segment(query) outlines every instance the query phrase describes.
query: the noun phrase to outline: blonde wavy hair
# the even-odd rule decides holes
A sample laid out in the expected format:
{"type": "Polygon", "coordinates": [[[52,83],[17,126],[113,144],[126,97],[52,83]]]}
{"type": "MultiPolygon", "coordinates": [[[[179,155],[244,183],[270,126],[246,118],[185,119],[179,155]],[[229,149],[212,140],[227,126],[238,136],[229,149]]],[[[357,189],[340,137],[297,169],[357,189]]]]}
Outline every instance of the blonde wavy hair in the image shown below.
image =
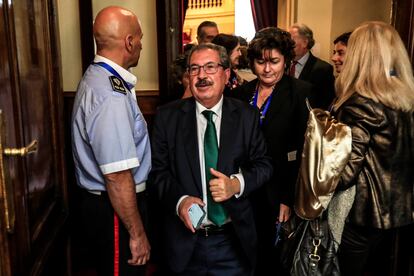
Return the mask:
{"type": "Polygon", "coordinates": [[[384,105],[391,108],[404,111],[410,111],[414,110],[414,81],[412,67],[405,47],[397,31],[391,26],[383,22],[371,21],[362,24],[353,31],[348,42],[347,51],[344,63],[343,70],[337,79],[335,85],[338,98],[334,106],[335,111],[348,99],[355,93],[371,99],[384,105]]]}

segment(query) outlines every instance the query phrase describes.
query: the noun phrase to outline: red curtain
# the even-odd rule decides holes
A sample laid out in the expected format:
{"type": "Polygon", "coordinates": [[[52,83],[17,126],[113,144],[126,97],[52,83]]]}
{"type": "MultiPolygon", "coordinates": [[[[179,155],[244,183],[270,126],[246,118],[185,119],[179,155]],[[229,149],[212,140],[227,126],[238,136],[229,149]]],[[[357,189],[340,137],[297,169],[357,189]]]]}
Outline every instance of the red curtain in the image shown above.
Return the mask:
{"type": "Polygon", "coordinates": [[[276,0],[250,0],[255,27],[256,31],[257,31],[265,27],[277,27],[277,11],[278,1],[276,0]]]}

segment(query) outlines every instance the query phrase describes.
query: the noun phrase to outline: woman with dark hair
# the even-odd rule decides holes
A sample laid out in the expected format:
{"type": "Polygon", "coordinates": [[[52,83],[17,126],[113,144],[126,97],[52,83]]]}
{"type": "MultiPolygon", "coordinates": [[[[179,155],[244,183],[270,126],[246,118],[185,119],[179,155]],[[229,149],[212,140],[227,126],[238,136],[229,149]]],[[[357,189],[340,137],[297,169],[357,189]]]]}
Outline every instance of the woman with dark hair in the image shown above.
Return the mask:
{"type": "Polygon", "coordinates": [[[234,96],[243,100],[258,108],[261,114],[260,123],[267,143],[268,153],[272,158],[274,173],[272,179],[261,188],[252,198],[255,210],[259,241],[259,249],[258,264],[255,275],[279,275],[281,268],[278,264],[273,247],[275,239],[275,222],[286,222],[290,217],[294,196],[294,191],[302,150],[308,115],[305,99],[311,92],[312,87],[309,83],[293,78],[286,74],[294,55],[294,42],[287,31],[272,27],[260,30],[249,44],[248,55],[251,69],[258,78],[245,84],[234,90],[234,96]]]}
{"type": "Polygon", "coordinates": [[[212,41],[214,44],[222,46],[225,48],[230,60],[231,64],[231,71],[230,77],[225,89],[224,94],[226,95],[230,94],[233,89],[241,85],[244,81],[239,77],[237,73],[237,69],[239,64],[239,60],[242,54],[240,50],[240,45],[238,37],[233,35],[223,34],[218,34],[212,41]]]}
{"type": "Polygon", "coordinates": [[[192,95],[190,90],[188,86],[189,83],[189,79],[187,69],[187,55],[189,54],[182,54],[177,57],[173,62],[172,67],[172,75],[175,82],[174,83],[174,89],[171,91],[174,91],[174,95],[170,98],[173,100],[175,99],[191,97],[192,95]]]}
{"type": "Polygon", "coordinates": [[[334,65],[336,73],[339,74],[342,70],[343,64],[345,57],[348,41],[351,34],[351,32],[346,32],[337,37],[334,41],[334,48],[331,60],[334,65]]]}

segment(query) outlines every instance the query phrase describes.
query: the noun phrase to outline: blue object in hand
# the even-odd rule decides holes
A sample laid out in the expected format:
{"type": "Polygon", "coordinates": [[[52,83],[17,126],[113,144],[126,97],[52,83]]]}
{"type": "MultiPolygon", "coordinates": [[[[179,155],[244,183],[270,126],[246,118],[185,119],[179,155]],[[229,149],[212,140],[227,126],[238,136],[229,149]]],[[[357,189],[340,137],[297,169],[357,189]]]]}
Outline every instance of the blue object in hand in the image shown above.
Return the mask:
{"type": "Polygon", "coordinates": [[[192,204],[188,212],[193,226],[196,230],[197,229],[200,227],[203,220],[206,214],[205,215],[205,211],[197,204],[196,203],[192,204]]]}
{"type": "Polygon", "coordinates": [[[282,223],[278,221],[276,223],[276,234],[274,246],[276,247],[281,240],[281,227],[282,223]]]}

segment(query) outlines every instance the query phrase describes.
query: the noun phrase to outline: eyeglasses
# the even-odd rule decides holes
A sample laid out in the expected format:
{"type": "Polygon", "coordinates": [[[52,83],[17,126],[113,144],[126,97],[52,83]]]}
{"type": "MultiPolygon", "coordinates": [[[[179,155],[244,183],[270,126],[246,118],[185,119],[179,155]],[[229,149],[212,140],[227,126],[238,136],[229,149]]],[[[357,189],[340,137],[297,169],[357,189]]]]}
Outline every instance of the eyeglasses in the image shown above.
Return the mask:
{"type": "Polygon", "coordinates": [[[200,72],[200,68],[203,68],[204,72],[208,74],[215,74],[218,70],[219,66],[224,67],[222,64],[213,62],[210,62],[203,65],[196,65],[194,64],[189,66],[187,70],[190,75],[194,76],[199,74],[200,72]]]}

